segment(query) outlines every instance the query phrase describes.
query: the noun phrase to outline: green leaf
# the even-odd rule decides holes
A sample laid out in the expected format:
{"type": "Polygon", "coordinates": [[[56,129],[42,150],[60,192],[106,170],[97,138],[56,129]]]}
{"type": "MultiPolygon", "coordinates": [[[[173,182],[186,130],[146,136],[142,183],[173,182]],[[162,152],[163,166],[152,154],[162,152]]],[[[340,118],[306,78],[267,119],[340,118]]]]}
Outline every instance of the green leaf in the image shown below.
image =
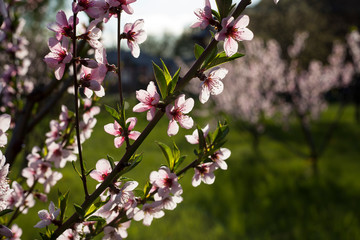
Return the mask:
{"type": "Polygon", "coordinates": [[[216,0],[216,5],[217,3],[218,10],[220,14],[221,18],[225,18],[229,14],[232,3],[232,0],[216,0]]]}
{"type": "Polygon", "coordinates": [[[212,9],[212,13],[216,19],[220,22],[221,22],[221,18],[219,13],[216,11],[212,9]]]}
{"type": "Polygon", "coordinates": [[[169,147],[165,144],[160,142],[156,142],[162,151],[164,156],[165,156],[166,159],[169,167],[171,170],[171,166],[174,166],[174,159],[171,148],[169,147]]]}
{"type": "Polygon", "coordinates": [[[45,234],[41,232],[39,233],[42,239],[43,240],[49,240],[52,239],[45,234]]]}
{"type": "Polygon", "coordinates": [[[168,90],[168,94],[174,93],[173,92],[174,90],[178,81],[180,73],[181,68],[179,68],[172,78],[171,82],[169,83],[168,90]]]}
{"type": "Polygon", "coordinates": [[[98,216],[90,216],[90,217],[85,220],[88,221],[94,221],[104,223],[107,221],[103,218],[98,216]]]}
{"type": "Polygon", "coordinates": [[[150,191],[152,187],[152,183],[151,185],[149,181],[147,181],[144,187],[144,197],[148,197],[147,196],[150,191]]]}
{"type": "Polygon", "coordinates": [[[244,56],[244,54],[236,53],[230,57],[227,57],[225,52],[220,52],[222,53],[217,54],[215,58],[206,66],[206,69],[209,69],[222,64],[227,62],[232,61],[236,59],[244,56]]]}
{"type": "Polygon", "coordinates": [[[74,169],[81,179],[82,176],[78,170],[77,169],[75,165],[75,161],[73,161],[71,162],[74,169]]]}
{"type": "Polygon", "coordinates": [[[160,59],[162,63],[163,67],[163,71],[166,82],[167,87],[172,80],[172,78],[168,69],[162,59],[160,59]]]}
{"type": "Polygon", "coordinates": [[[175,172],[184,161],[186,157],[185,155],[183,156],[181,156],[175,163],[173,172],[174,171],[175,172]]]}
{"type": "Polygon", "coordinates": [[[121,120],[120,122],[120,116],[117,110],[107,105],[105,105],[105,109],[114,119],[115,120],[120,124],[121,120]]]}
{"type": "Polygon", "coordinates": [[[116,168],[115,167],[114,159],[109,155],[107,155],[107,158],[110,164],[112,169],[116,168]]]}
{"type": "Polygon", "coordinates": [[[133,155],[133,156],[129,161],[129,166],[124,169],[121,173],[122,173],[122,175],[125,173],[130,171],[134,168],[142,161],[143,157],[143,155],[141,154],[135,154],[137,155],[133,155]]]}
{"type": "Polygon", "coordinates": [[[85,213],[85,212],[83,208],[79,205],[74,203],[75,204],[73,204],[76,211],[82,219],[83,217],[84,219],[85,213]]]}
{"type": "Polygon", "coordinates": [[[162,98],[165,99],[167,95],[167,83],[165,75],[162,69],[157,65],[153,62],[153,68],[158,87],[159,87],[162,98]]]}
{"type": "Polygon", "coordinates": [[[199,139],[199,150],[202,151],[205,147],[206,149],[206,142],[203,131],[202,130],[198,125],[197,128],[199,139]]]}
{"type": "Polygon", "coordinates": [[[13,210],[11,209],[5,209],[1,211],[0,212],[0,216],[6,215],[7,214],[11,212],[13,212],[13,210]]]}
{"type": "Polygon", "coordinates": [[[194,54],[196,59],[198,59],[203,52],[204,52],[204,48],[198,44],[195,44],[194,49],[194,54]]]}
{"type": "Polygon", "coordinates": [[[215,48],[213,48],[209,55],[206,58],[203,64],[203,67],[202,68],[206,69],[205,70],[209,68],[210,67],[207,67],[209,63],[213,61],[216,57],[218,53],[218,50],[216,46],[215,48]]]}
{"type": "Polygon", "coordinates": [[[68,190],[65,194],[62,194],[59,190],[58,192],[59,196],[58,200],[58,204],[60,208],[60,221],[62,221],[64,217],[65,212],[67,207],[69,192],[68,190]]]}

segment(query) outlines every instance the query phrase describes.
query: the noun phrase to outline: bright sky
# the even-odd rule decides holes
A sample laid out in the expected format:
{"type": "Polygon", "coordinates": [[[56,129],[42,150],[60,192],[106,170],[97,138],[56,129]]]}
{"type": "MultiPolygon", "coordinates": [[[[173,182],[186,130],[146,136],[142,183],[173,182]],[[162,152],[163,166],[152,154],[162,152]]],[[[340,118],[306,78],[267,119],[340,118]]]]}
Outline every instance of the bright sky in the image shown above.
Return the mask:
{"type": "MultiPolygon", "coordinates": [[[[165,32],[171,33],[175,35],[180,35],[184,29],[190,26],[196,19],[194,12],[195,9],[204,7],[204,0],[138,0],[130,5],[134,10],[134,15],[129,15],[125,13],[122,16],[122,26],[126,23],[130,22],[132,23],[138,19],[144,19],[146,32],[151,35],[161,35],[165,32]]],[[[116,44],[116,19],[112,19],[106,24],[104,26],[103,38],[105,46],[110,46],[116,44]]],[[[211,6],[216,9],[215,0],[210,0],[211,6]]],[[[256,4],[261,0],[253,0],[252,6],[256,4]]],[[[241,0],[234,0],[234,2],[238,2],[241,0]]]]}

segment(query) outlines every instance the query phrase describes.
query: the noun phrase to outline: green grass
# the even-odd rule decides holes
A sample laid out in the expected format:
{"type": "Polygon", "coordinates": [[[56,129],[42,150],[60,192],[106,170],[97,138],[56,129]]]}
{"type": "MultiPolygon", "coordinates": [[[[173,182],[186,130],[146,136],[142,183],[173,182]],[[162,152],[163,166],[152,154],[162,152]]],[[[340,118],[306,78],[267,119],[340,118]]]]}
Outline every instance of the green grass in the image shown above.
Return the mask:
{"type": "MultiPolygon", "coordinates": [[[[227,160],[229,167],[228,171],[216,170],[216,182],[210,186],[203,184],[196,188],[191,187],[192,169],[180,180],[184,191],[183,200],[174,211],[167,211],[162,219],[154,220],[151,227],[144,227],[141,222],[132,222],[128,239],[252,239],[360,239],[360,149],[359,145],[360,127],[354,122],[353,107],[348,107],[325,152],[319,161],[320,177],[315,178],[309,174],[309,163],[291,152],[281,141],[274,141],[270,135],[278,137],[295,148],[306,151],[300,129],[296,123],[291,123],[290,132],[283,133],[282,126],[273,123],[268,127],[260,142],[259,152],[255,153],[252,149],[252,140],[250,135],[242,130],[236,122],[230,120],[230,131],[226,145],[232,152],[231,158],[227,160]]],[[[172,140],[167,137],[166,132],[168,121],[163,118],[138,151],[144,154],[143,160],[138,167],[126,176],[138,180],[140,189],[148,178],[151,171],[158,169],[161,164],[166,163],[155,141],[161,141],[170,145],[172,140]]],[[[99,118],[91,139],[84,144],[84,155],[88,168],[93,167],[98,159],[111,155],[116,161],[122,157],[123,149],[114,149],[113,137],[103,132],[103,126],[113,121],[104,109],[99,118]]],[[[55,200],[57,188],[64,192],[69,190],[71,202],[82,203],[83,191],[79,179],[69,164],[63,171],[64,178],[54,187],[49,199],[55,200]]],[[[28,214],[21,217],[18,222],[24,231],[22,239],[37,239],[39,235],[32,227],[39,220],[35,213],[40,209],[47,208],[48,202],[30,210],[28,214]]],[[[188,155],[185,164],[193,159],[193,147],[185,141],[184,134],[191,134],[193,130],[182,130],[173,138],[184,154],[188,155]]],[[[318,137],[324,132],[324,127],[329,125],[336,111],[336,106],[332,106],[315,125],[314,131],[318,137]]],[[[135,130],[141,131],[145,125],[145,114],[134,114],[139,120],[135,130]]],[[[93,191],[97,183],[89,178],[89,190],[93,191]]],[[[70,215],[74,209],[70,204],[66,216],[70,215]]],[[[202,127],[206,123],[197,119],[202,127]]],[[[208,113],[207,119],[212,118],[210,110],[208,113]]]]}

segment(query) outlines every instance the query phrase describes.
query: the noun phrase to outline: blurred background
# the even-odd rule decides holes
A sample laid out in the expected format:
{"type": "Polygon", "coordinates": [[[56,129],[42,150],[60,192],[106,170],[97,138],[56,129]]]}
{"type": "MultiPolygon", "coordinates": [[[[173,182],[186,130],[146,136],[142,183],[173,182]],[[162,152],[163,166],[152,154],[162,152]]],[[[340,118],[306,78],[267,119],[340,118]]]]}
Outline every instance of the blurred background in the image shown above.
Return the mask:
{"type": "MultiPolygon", "coordinates": [[[[224,92],[203,105],[198,102],[191,114],[200,128],[209,123],[212,131],[217,121],[227,121],[231,127],[225,147],[231,150],[231,157],[226,160],[229,167],[227,171],[217,170],[214,185],[201,184],[197,189],[191,186],[192,170],[181,181],[184,190],[182,203],[173,211],[166,211],[165,216],[146,227],[133,220],[128,239],[300,239],[360,239],[360,38],[360,2],[355,0],[281,0],[276,6],[272,0],[255,1],[245,12],[251,18],[249,27],[256,37],[253,41],[239,43],[239,52],[246,55],[224,67],[230,70],[224,81],[224,92]]],[[[172,74],[181,66],[183,74],[194,60],[193,47],[195,43],[204,46],[211,40],[209,30],[190,29],[189,25],[196,20],[193,10],[203,7],[203,1],[152,1],[153,6],[143,7],[149,3],[138,0],[133,6],[135,14],[125,19],[124,23],[144,18],[148,33],[148,40],[142,44],[140,58],[134,59],[123,43],[122,63],[125,94],[129,108],[127,114],[139,118],[136,130],[141,131],[146,125],[146,114],[131,113],[131,109],[136,103],[135,90],[146,87],[149,81],[153,80],[152,61],[160,64],[160,58],[164,59],[172,74]],[[185,10],[173,14],[174,4],[185,10]],[[150,7],[156,9],[153,13],[142,16],[140,12],[151,11],[150,7]],[[175,14],[186,11],[188,15],[180,16],[175,14]]],[[[27,21],[23,31],[31,46],[36,43],[36,48],[29,47],[30,56],[38,67],[29,70],[34,82],[46,81],[39,77],[50,71],[41,60],[48,53],[47,38],[53,34],[46,29],[46,23],[54,21],[57,10],[68,6],[60,1],[31,1],[32,10],[24,16],[27,21]]],[[[139,187],[145,184],[151,172],[166,162],[155,143],[156,140],[169,144],[174,140],[184,154],[188,164],[194,158],[193,147],[185,141],[184,134],[191,134],[193,130],[182,130],[171,140],[166,135],[168,120],[164,118],[150,135],[138,152],[144,152],[144,161],[127,176],[139,181],[139,187]]],[[[84,145],[84,157],[89,168],[108,154],[119,160],[124,149],[114,149],[113,137],[103,132],[103,126],[113,120],[104,109],[103,104],[114,105],[118,102],[115,77],[108,76],[104,83],[107,95],[98,102],[102,110],[91,138],[84,145]]],[[[49,120],[58,117],[61,104],[73,102],[69,97],[64,97],[41,122],[26,139],[26,146],[11,173],[12,179],[16,178],[24,158],[34,145],[42,144],[49,127],[49,120]]],[[[81,182],[69,164],[63,172],[64,177],[54,188],[48,199],[56,199],[56,187],[62,192],[70,191],[71,202],[80,203],[83,199],[81,182]]],[[[22,239],[35,239],[39,237],[32,227],[37,221],[36,212],[47,207],[48,203],[38,205],[17,221],[24,231],[22,239]]],[[[113,24],[104,25],[104,37],[109,62],[116,64],[113,24]]],[[[194,78],[186,93],[197,100],[201,82],[194,78]]],[[[96,182],[89,179],[90,189],[95,189],[96,182]]],[[[224,49],[221,42],[218,50],[224,49]]],[[[67,216],[73,211],[70,207],[67,216]]]]}

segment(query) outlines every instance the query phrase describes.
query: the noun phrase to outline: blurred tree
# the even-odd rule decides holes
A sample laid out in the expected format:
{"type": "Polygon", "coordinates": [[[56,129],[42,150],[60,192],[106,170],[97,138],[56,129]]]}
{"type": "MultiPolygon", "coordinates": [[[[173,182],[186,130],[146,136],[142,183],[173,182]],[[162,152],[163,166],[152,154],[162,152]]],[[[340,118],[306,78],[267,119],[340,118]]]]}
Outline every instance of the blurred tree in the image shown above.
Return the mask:
{"type": "Polygon", "coordinates": [[[275,8],[272,1],[262,1],[252,9],[248,9],[247,12],[251,17],[250,27],[254,32],[256,36],[265,39],[275,38],[280,44],[285,53],[287,47],[291,42],[295,32],[307,31],[309,34],[308,44],[303,53],[302,62],[306,64],[312,59],[317,59],[324,62],[330,51],[331,51],[332,43],[336,40],[344,41],[345,36],[353,26],[360,27],[360,1],[356,0],[281,0],[275,8]]]}

